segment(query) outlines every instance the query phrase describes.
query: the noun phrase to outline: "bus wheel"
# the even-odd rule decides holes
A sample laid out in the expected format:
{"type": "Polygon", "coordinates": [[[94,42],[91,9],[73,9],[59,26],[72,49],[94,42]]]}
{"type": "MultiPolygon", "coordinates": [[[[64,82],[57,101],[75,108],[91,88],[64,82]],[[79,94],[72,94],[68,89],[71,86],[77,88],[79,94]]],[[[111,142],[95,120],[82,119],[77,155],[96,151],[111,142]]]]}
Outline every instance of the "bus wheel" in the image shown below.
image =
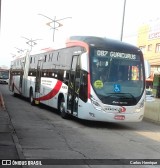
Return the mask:
{"type": "Polygon", "coordinates": [[[62,118],[67,119],[68,117],[68,115],[65,111],[65,103],[63,98],[61,98],[59,102],[59,108],[60,114],[62,118]]]}
{"type": "Polygon", "coordinates": [[[31,105],[35,105],[35,102],[33,96],[33,92],[31,88],[30,92],[29,96],[30,94],[29,99],[31,105]]]}

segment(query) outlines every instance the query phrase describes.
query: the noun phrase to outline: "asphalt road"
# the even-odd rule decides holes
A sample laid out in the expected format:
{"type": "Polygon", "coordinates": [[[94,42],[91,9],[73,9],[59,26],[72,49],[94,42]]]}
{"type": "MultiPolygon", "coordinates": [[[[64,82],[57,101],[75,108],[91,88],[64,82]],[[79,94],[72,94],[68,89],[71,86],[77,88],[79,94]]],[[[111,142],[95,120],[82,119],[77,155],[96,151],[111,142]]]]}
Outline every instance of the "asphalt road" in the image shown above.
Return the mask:
{"type": "MultiPolygon", "coordinates": [[[[45,106],[31,106],[28,101],[22,98],[18,97],[14,97],[8,89],[8,85],[0,85],[0,89],[3,95],[4,100],[7,112],[9,113],[17,138],[19,145],[19,149],[25,159],[74,159],[97,159],[127,159],[131,160],[138,159],[160,159],[160,125],[153,124],[147,121],[143,121],[139,123],[115,123],[93,122],[84,121],[73,118],[66,120],[61,118],[56,110],[45,106]]],[[[84,165],[68,166],[71,167],[88,167],[92,168],[103,167],[111,167],[107,165],[92,165],[84,165]]],[[[158,167],[160,166],[142,165],[143,168],[158,167]]],[[[137,167],[141,166],[129,165],[122,165],[120,167],[137,167]]],[[[114,165],[113,167],[118,167],[118,165],[114,165]]],[[[55,167],[67,167],[58,165],[60,166],[55,167]]]]}

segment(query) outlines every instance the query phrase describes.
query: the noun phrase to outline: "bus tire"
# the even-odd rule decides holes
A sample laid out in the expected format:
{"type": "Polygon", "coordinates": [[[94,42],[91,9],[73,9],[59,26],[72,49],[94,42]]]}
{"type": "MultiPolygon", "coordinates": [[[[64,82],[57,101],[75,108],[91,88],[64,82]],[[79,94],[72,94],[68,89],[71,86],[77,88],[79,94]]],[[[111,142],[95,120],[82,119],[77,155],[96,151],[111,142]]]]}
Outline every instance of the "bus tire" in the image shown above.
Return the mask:
{"type": "Polygon", "coordinates": [[[65,103],[64,98],[61,98],[59,101],[59,108],[58,109],[62,118],[67,119],[68,117],[68,113],[65,112],[65,103]]]}
{"type": "Polygon", "coordinates": [[[29,101],[31,105],[35,105],[35,101],[33,97],[33,91],[34,90],[30,89],[29,97],[29,101]]]}

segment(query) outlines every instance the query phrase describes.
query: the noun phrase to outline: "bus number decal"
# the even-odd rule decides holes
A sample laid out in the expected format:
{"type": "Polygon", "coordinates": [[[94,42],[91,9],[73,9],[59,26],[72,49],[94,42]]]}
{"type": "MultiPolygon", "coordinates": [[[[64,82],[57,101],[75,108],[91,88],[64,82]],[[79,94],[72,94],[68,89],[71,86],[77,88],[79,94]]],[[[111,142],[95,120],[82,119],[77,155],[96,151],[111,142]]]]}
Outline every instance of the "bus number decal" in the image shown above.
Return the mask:
{"type": "Polygon", "coordinates": [[[108,51],[102,50],[97,50],[97,56],[106,56],[108,53],[108,51]]]}

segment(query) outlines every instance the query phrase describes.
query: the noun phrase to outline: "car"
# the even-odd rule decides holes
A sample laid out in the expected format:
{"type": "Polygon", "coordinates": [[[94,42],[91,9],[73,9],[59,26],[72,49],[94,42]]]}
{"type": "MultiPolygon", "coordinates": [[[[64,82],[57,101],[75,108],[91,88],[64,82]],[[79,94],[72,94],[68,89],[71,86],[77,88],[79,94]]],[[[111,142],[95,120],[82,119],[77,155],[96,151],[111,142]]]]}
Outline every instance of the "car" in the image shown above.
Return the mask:
{"type": "Polygon", "coordinates": [[[155,101],[154,94],[153,96],[152,90],[148,89],[146,89],[146,101],[155,101]]]}

